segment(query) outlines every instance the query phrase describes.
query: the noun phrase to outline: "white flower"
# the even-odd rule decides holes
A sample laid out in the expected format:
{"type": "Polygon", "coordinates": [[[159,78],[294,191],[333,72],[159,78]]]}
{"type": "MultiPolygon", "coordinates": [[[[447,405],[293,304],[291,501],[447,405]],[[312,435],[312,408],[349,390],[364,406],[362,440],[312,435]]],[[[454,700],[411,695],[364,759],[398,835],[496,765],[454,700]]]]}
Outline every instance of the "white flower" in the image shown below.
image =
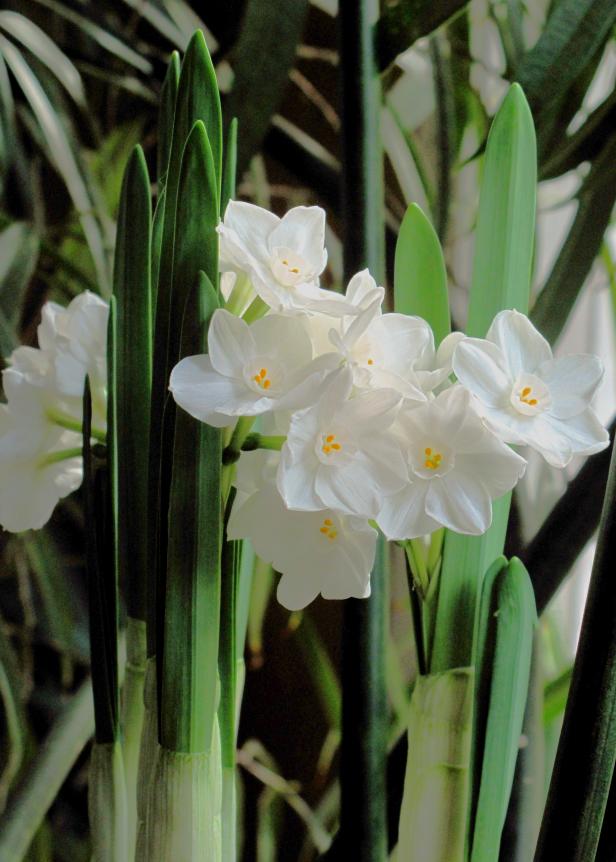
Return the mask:
{"type": "Polygon", "coordinates": [[[40,528],[48,521],[58,501],[80,486],[82,479],[82,458],[77,453],[81,446],[81,435],[58,427],[43,421],[32,421],[32,415],[29,411],[2,404],[0,408],[0,524],[4,529],[14,532],[40,528]]]}
{"type": "Polygon", "coordinates": [[[460,533],[476,535],[485,532],[492,520],[492,500],[508,492],[524,473],[526,462],[489,431],[473,408],[470,394],[460,386],[452,386],[426,404],[401,412],[397,425],[402,438],[406,441],[408,462],[408,482],[400,492],[385,499],[377,522],[389,539],[408,539],[424,535],[443,526],[460,533]]]}
{"type": "Polygon", "coordinates": [[[589,405],[603,374],[602,364],[597,356],[580,354],[554,360],[550,346],[524,315],[514,310],[506,310],[496,316],[487,334],[487,340],[468,338],[460,342],[455,351],[453,362],[454,371],[459,380],[476,398],[480,411],[498,435],[508,442],[528,445],[540,452],[549,463],[557,467],[566,467],[574,454],[587,455],[600,451],[609,444],[608,434],[589,405]]]}
{"type": "Polygon", "coordinates": [[[170,389],[176,402],[194,417],[216,427],[232,425],[238,416],[253,416],[272,410],[288,410],[309,405],[318,398],[324,375],[332,368],[329,359],[312,361],[312,344],[300,318],[269,315],[256,321],[251,325],[220,308],[212,317],[208,337],[209,354],[186,357],[175,366],[170,377],[170,389]]]}
{"type": "Polygon", "coordinates": [[[400,400],[399,394],[391,390],[360,391],[350,399],[354,377],[349,367],[343,367],[332,374],[317,405],[292,414],[287,440],[283,447],[278,476],[278,488],[287,506],[292,509],[309,510],[330,509],[348,514],[371,518],[375,517],[381,506],[383,496],[400,490],[404,482],[405,466],[399,443],[389,429],[395,418],[400,400]]]}
{"type": "Polygon", "coordinates": [[[249,538],[257,554],[282,574],[277,591],[278,600],[289,610],[302,609],[320,594],[327,599],[364,598],[370,595],[370,573],[374,562],[377,533],[365,520],[328,511],[300,512],[287,509],[275,485],[275,475],[279,453],[250,452],[243,453],[238,464],[238,491],[228,525],[228,537],[232,539],[249,538]]]}
{"type": "Polygon", "coordinates": [[[48,301],[43,307],[41,323],[38,328],[39,349],[23,346],[18,347],[8,359],[9,367],[3,371],[4,390],[10,402],[20,388],[32,386],[44,390],[41,402],[49,408],[60,410],[81,422],[83,394],[86,374],[90,377],[94,424],[104,428],[106,423],[106,377],[107,359],[106,355],[108,304],[92,293],[87,291],[73,299],[67,308],[48,301]]]}
{"type": "Polygon", "coordinates": [[[324,246],[325,214],[320,207],[294,207],[281,219],[263,208],[245,202],[229,201],[223,221],[219,226],[221,269],[248,274],[257,294],[275,311],[297,311],[312,309],[335,315],[354,313],[354,308],[336,293],[319,288],[319,278],[326,265],[327,253],[324,246]]]}

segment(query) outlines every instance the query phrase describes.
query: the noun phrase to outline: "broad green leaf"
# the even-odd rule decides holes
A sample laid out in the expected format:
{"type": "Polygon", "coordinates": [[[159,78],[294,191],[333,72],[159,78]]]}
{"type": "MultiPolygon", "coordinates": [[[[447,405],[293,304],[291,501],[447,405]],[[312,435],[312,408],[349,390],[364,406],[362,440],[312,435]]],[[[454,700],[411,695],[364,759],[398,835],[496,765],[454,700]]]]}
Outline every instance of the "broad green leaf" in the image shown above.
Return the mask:
{"type": "Polygon", "coordinates": [[[531,318],[534,324],[550,342],[554,343],[563,329],[595,259],[599,253],[605,232],[609,224],[616,196],[616,135],[612,135],[605,144],[602,151],[593,164],[578,193],[578,208],[575,218],[550,274],[532,309],[531,318]]]}
{"type": "Polygon", "coordinates": [[[616,456],[613,452],[590,583],[566,709],[535,859],[540,862],[556,859],[566,862],[594,860],[598,847],[616,762],[616,597],[613,581],[616,543],[616,456]]]}
{"type": "Polygon", "coordinates": [[[532,118],[523,91],[515,83],[510,88],[493,122],[487,142],[476,233],[474,263],[467,329],[468,336],[484,337],[496,313],[505,308],[515,308],[525,313],[528,307],[534,243],[537,167],[535,133],[532,118]]]}
{"type": "Polygon", "coordinates": [[[251,158],[260,148],[273,116],[278,110],[289,83],[289,73],[295,63],[296,51],[302,35],[308,9],[308,0],[270,0],[266,5],[257,0],[249,0],[244,13],[240,35],[234,51],[235,60],[233,88],[229,96],[226,108],[228,118],[237,117],[241,131],[238,141],[237,165],[240,178],[247,168],[251,158]]]}
{"type": "Polygon", "coordinates": [[[428,35],[466,7],[468,0],[442,0],[438,4],[430,0],[408,0],[404,2],[386,4],[376,29],[376,48],[380,70],[386,69],[396,58],[401,53],[409,48],[420,38],[428,35]]]}
{"type": "Polygon", "coordinates": [[[552,12],[539,39],[531,51],[523,58],[517,71],[516,79],[523,88],[534,111],[540,110],[561,94],[585,68],[602,44],[616,21],[616,6],[612,0],[562,0],[552,6],[552,12]]]}
{"type": "Polygon", "coordinates": [[[545,685],[544,696],[543,721],[546,725],[558,718],[564,713],[570,688],[573,666],[567,668],[554,679],[545,685]]]}
{"type": "MultiPolygon", "coordinates": [[[[179,408],[176,413],[172,472],[169,502],[169,532],[164,617],[164,643],[162,660],[161,715],[161,744],[173,752],[207,753],[211,748],[217,704],[218,652],[220,601],[220,569],[222,533],[221,484],[222,443],[220,430],[196,421],[179,408]]],[[[207,352],[207,328],[212,314],[218,306],[217,294],[206,275],[200,273],[195,291],[189,298],[184,316],[181,350],[183,355],[207,352]]]]}
{"type": "MultiPolygon", "coordinates": [[[[533,591],[528,574],[520,561],[515,558],[492,582],[491,587],[481,602],[490,606],[490,626],[494,627],[494,636],[488,634],[483,654],[477,655],[481,677],[489,679],[488,697],[489,701],[484,734],[475,741],[480,749],[483,743],[480,785],[472,843],[471,862],[491,862],[498,857],[502,832],[513,781],[528,692],[536,611],[533,591]],[[493,637],[494,649],[489,648],[493,637]]],[[[485,693],[485,688],[480,685],[480,692],[485,693]]]]}
{"type": "MultiPolygon", "coordinates": [[[[484,337],[495,315],[502,309],[513,308],[527,312],[533,256],[536,188],[536,154],[533,122],[522,89],[513,84],[495,117],[487,142],[479,208],[467,333],[472,336],[484,337]]],[[[432,662],[432,671],[470,664],[472,654],[476,612],[482,576],[503,550],[509,512],[510,494],[493,503],[493,523],[484,535],[470,537],[448,532],[445,539],[432,662]],[[454,639],[450,638],[452,628],[460,634],[454,639]]]]}
{"type": "Polygon", "coordinates": [[[457,668],[438,674],[418,677],[411,697],[408,728],[408,753],[403,800],[400,814],[398,858],[407,862],[465,862],[465,852],[473,699],[473,668],[457,668]]]}
{"type": "Polygon", "coordinates": [[[443,254],[437,235],[429,220],[416,204],[411,204],[408,208],[401,224],[396,246],[394,272],[394,306],[397,313],[422,316],[432,326],[437,346],[449,333],[451,329],[447,283],[447,276],[443,254]]]}
{"type": "Polygon", "coordinates": [[[114,291],[117,313],[117,336],[115,346],[116,408],[118,479],[118,530],[119,576],[124,586],[129,617],[145,620],[146,585],[151,573],[148,564],[147,510],[148,438],[149,428],[152,363],[151,298],[151,208],[149,176],[141,147],[136,147],[130,159],[124,177],[118,222],[114,272],[114,291]]]}
{"type": "Polygon", "coordinates": [[[159,186],[159,196],[162,190],[166,177],[172,141],[174,118],[180,74],[180,60],[178,52],[174,51],[171,56],[161,91],[158,119],[157,164],[157,178],[159,186]]]}

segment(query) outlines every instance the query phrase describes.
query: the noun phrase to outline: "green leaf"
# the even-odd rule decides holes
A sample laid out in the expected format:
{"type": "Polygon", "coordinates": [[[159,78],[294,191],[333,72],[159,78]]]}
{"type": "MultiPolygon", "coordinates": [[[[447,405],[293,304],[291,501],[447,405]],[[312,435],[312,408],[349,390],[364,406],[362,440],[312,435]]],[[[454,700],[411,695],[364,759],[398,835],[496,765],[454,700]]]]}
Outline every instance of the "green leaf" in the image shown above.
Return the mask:
{"type": "Polygon", "coordinates": [[[457,668],[436,675],[420,676],[416,681],[410,704],[408,731],[409,748],[402,805],[400,815],[398,854],[400,860],[429,860],[433,862],[465,862],[466,818],[470,759],[474,677],[472,668],[457,668]]]}
{"type": "Polygon", "coordinates": [[[531,277],[534,241],[537,173],[535,133],[531,114],[523,92],[515,83],[510,88],[493,122],[487,142],[476,233],[475,251],[467,331],[468,336],[484,337],[496,313],[505,308],[515,308],[523,312],[527,312],[531,277]]]}
{"type": "MultiPolygon", "coordinates": [[[[98,463],[91,446],[91,424],[92,410],[89,383],[87,379],[84,400],[83,429],[83,483],[90,636],[91,666],[95,717],[95,738],[97,743],[114,743],[119,737],[119,701],[117,637],[118,633],[118,602],[116,572],[116,549],[112,498],[114,494],[113,461],[108,452],[109,466],[98,463]]],[[[113,345],[114,317],[114,304],[112,296],[110,307],[110,340],[113,345]]],[[[113,421],[108,426],[108,441],[112,439],[113,421]]],[[[113,382],[113,367],[109,371],[109,379],[113,382]]]]}
{"type": "Polygon", "coordinates": [[[118,219],[114,274],[117,336],[115,344],[117,453],[118,471],[118,531],[119,577],[124,585],[128,615],[135,619],[145,619],[146,586],[151,573],[148,565],[147,504],[148,448],[152,362],[151,299],[151,208],[149,176],[142,148],[138,146],[133,152],[125,171],[118,219]]]}
{"type": "Polygon", "coordinates": [[[307,0],[270,0],[266,5],[257,0],[250,0],[246,5],[239,38],[234,51],[235,58],[233,87],[226,105],[227,117],[238,117],[241,134],[238,143],[238,176],[242,176],[252,157],[260,148],[274,114],[278,111],[289,82],[289,73],[295,63],[296,51],[302,35],[309,5],[307,0]]]}
{"type": "Polygon", "coordinates": [[[174,51],[171,56],[161,91],[158,119],[157,164],[157,178],[159,185],[159,194],[161,193],[166,177],[172,142],[174,117],[176,105],[180,74],[180,60],[178,52],[174,51]]]}
{"type": "Polygon", "coordinates": [[[40,244],[38,234],[31,226],[24,222],[15,222],[0,233],[0,309],[8,321],[14,326],[18,324],[22,306],[24,294],[37,264],[40,244]]]}
{"type": "Polygon", "coordinates": [[[563,862],[587,862],[595,859],[616,762],[616,595],[613,582],[616,542],[616,456],[613,452],[594,562],[567,704],[535,859],[540,862],[557,858],[563,862]]]}
{"type": "Polygon", "coordinates": [[[64,707],[35,758],[29,765],[0,820],[0,858],[5,862],[22,862],[44,818],[81,751],[91,737],[94,727],[94,718],[92,702],[92,687],[88,679],[64,707]]]}
{"type": "Polygon", "coordinates": [[[64,181],[80,219],[96,270],[98,282],[102,293],[108,294],[110,287],[109,269],[101,229],[97,219],[93,214],[94,207],[88,188],[86,179],[80,167],[71,141],[58,114],[38,80],[15,45],[0,35],[0,50],[20,87],[31,108],[43,135],[50,160],[64,181]]]}
{"type": "MultiPolygon", "coordinates": [[[[513,84],[495,117],[487,142],[480,200],[467,332],[471,336],[484,337],[496,313],[505,308],[515,308],[523,312],[527,311],[532,265],[535,220],[536,172],[535,134],[531,115],[522,90],[513,84]]],[[[476,611],[482,576],[503,549],[509,512],[510,494],[493,503],[493,524],[483,536],[470,537],[446,532],[432,661],[432,671],[467,665],[471,662],[476,611]],[[452,629],[460,634],[454,639],[450,638],[452,629]]]]}
{"type": "Polygon", "coordinates": [[[616,196],[616,135],[612,135],[593,164],[578,193],[578,209],[573,223],[547,280],[532,309],[531,318],[534,324],[550,342],[554,343],[563,329],[595,259],[599,253],[605,232],[609,224],[616,196]]]}
{"type": "Polygon", "coordinates": [[[380,70],[386,69],[396,58],[401,53],[409,48],[415,41],[433,32],[450,18],[463,10],[469,0],[442,0],[438,4],[428,0],[406,0],[402,2],[385,4],[383,13],[376,28],[376,48],[380,70]]]}
{"type": "Polygon", "coordinates": [[[605,40],[616,20],[616,7],[612,0],[562,0],[552,6],[553,10],[539,39],[531,51],[523,58],[517,71],[517,80],[523,88],[534,112],[541,110],[564,91],[585,68],[605,40]]]}
{"type": "MultiPolygon", "coordinates": [[[[181,409],[176,414],[172,475],[169,502],[169,531],[164,619],[164,643],[162,660],[161,713],[161,745],[172,751],[197,753],[210,751],[217,703],[218,652],[220,601],[220,568],[222,535],[221,482],[222,443],[220,430],[196,421],[181,409]]],[[[217,294],[206,275],[200,274],[197,288],[187,306],[182,331],[182,354],[186,355],[207,352],[207,328],[212,314],[218,306],[217,294]]]]}
{"type": "Polygon", "coordinates": [[[394,306],[397,313],[422,316],[432,326],[437,346],[449,333],[451,328],[445,263],[441,246],[435,231],[427,217],[416,204],[411,204],[408,208],[401,225],[396,246],[394,272],[394,306]]]}
{"type": "Polygon", "coordinates": [[[235,198],[236,190],[237,158],[237,143],[238,123],[237,118],[233,118],[228,128],[225,150],[225,156],[221,196],[221,202],[220,213],[224,216],[228,202],[235,198]]]}
{"type": "MultiPolygon", "coordinates": [[[[494,650],[487,649],[477,657],[482,679],[489,676],[489,703],[484,736],[477,739],[478,747],[483,743],[481,777],[472,843],[471,862],[490,862],[498,857],[501,837],[513,781],[528,692],[536,611],[532,586],[523,564],[514,557],[492,582],[492,588],[481,601],[490,606],[491,624],[494,628],[494,650]]],[[[486,645],[493,639],[488,635],[486,645]]]]}

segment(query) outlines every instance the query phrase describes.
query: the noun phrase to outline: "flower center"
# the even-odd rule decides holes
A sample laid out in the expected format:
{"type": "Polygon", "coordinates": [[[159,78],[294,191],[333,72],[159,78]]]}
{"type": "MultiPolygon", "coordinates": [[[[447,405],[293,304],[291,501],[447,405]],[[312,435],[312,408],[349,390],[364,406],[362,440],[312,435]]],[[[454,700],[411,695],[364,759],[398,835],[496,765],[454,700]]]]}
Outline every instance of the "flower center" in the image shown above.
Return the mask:
{"type": "Polygon", "coordinates": [[[322,523],[322,525],[319,529],[319,532],[326,538],[331,541],[335,540],[339,532],[335,528],[333,522],[330,518],[325,518],[322,523]]]}
{"type": "Polygon", "coordinates": [[[510,395],[510,403],[517,412],[527,416],[533,416],[546,410],[549,406],[551,402],[550,394],[546,385],[540,378],[528,373],[522,373],[516,380],[510,395]]]}
{"type": "Polygon", "coordinates": [[[441,466],[442,458],[442,454],[434,451],[431,447],[426,447],[424,450],[425,459],[424,463],[424,467],[431,470],[437,470],[441,466]]]}
{"type": "Polygon", "coordinates": [[[338,452],[342,450],[342,445],[336,440],[336,435],[332,434],[323,435],[321,450],[324,454],[329,456],[333,453],[338,452]]]}
{"type": "Polygon", "coordinates": [[[252,379],[261,389],[266,390],[271,387],[271,380],[268,375],[268,370],[264,367],[259,370],[259,372],[254,375],[252,379]]]}
{"type": "Polygon", "coordinates": [[[275,277],[283,286],[290,287],[294,286],[300,283],[312,280],[312,276],[306,261],[299,254],[288,248],[280,247],[275,249],[271,261],[271,268],[275,277]]]}

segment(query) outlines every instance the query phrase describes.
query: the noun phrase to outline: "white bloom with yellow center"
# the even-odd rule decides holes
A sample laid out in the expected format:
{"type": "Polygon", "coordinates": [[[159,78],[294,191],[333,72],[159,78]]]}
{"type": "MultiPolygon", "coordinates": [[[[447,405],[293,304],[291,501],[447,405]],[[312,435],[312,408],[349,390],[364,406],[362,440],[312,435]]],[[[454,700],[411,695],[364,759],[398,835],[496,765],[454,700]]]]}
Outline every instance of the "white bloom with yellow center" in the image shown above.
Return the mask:
{"type": "Polygon", "coordinates": [[[186,357],[177,364],[171,374],[169,387],[177,404],[197,419],[217,427],[232,426],[238,416],[253,416],[274,410],[292,410],[312,404],[318,398],[324,377],[332,367],[329,359],[312,361],[312,345],[301,318],[269,315],[250,324],[222,309],[213,313],[208,336],[208,354],[186,357]]]}
{"type": "Polygon", "coordinates": [[[492,501],[512,489],[524,472],[527,463],[490,431],[473,408],[471,395],[460,386],[453,386],[440,393],[435,399],[417,407],[401,411],[395,428],[405,442],[408,461],[408,482],[402,490],[384,500],[377,522],[388,538],[400,540],[422,536],[444,526],[459,533],[477,535],[487,531],[492,519],[492,501]]]}
{"type": "Polygon", "coordinates": [[[319,207],[296,207],[288,211],[282,219],[264,209],[250,203],[229,201],[223,221],[219,226],[221,269],[245,274],[249,277],[256,292],[266,304],[275,311],[300,311],[311,309],[338,316],[355,312],[355,308],[339,294],[319,288],[319,279],[328,259],[325,247],[325,212],[319,207]]]}
{"type": "Polygon", "coordinates": [[[528,445],[540,452],[549,463],[557,467],[565,467],[574,455],[589,455],[604,449],[609,443],[608,434],[589,405],[603,374],[603,366],[598,356],[581,354],[554,359],[550,346],[525,315],[513,310],[505,310],[496,315],[485,339],[465,338],[457,346],[453,360],[454,371],[460,382],[475,396],[480,412],[499,436],[507,442],[528,445]]]}
{"type": "Polygon", "coordinates": [[[326,599],[367,598],[370,593],[370,573],[374,562],[377,533],[366,520],[326,510],[317,512],[292,511],[287,508],[276,487],[275,476],[279,454],[260,452],[242,453],[238,464],[237,483],[238,491],[229,521],[227,534],[229,539],[249,538],[257,554],[282,574],[277,591],[278,601],[290,610],[300,610],[320,594],[326,599]]]}
{"type": "Polygon", "coordinates": [[[283,447],[278,476],[278,488],[288,508],[311,511],[326,509],[367,518],[375,517],[381,506],[383,496],[400,490],[404,483],[405,465],[400,445],[390,428],[396,417],[401,395],[390,389],[362,390],[350,397],[353,387],[353,373],[346,365],[332,374],[317,405],[293,414],[286,442],[283,447]]]}

